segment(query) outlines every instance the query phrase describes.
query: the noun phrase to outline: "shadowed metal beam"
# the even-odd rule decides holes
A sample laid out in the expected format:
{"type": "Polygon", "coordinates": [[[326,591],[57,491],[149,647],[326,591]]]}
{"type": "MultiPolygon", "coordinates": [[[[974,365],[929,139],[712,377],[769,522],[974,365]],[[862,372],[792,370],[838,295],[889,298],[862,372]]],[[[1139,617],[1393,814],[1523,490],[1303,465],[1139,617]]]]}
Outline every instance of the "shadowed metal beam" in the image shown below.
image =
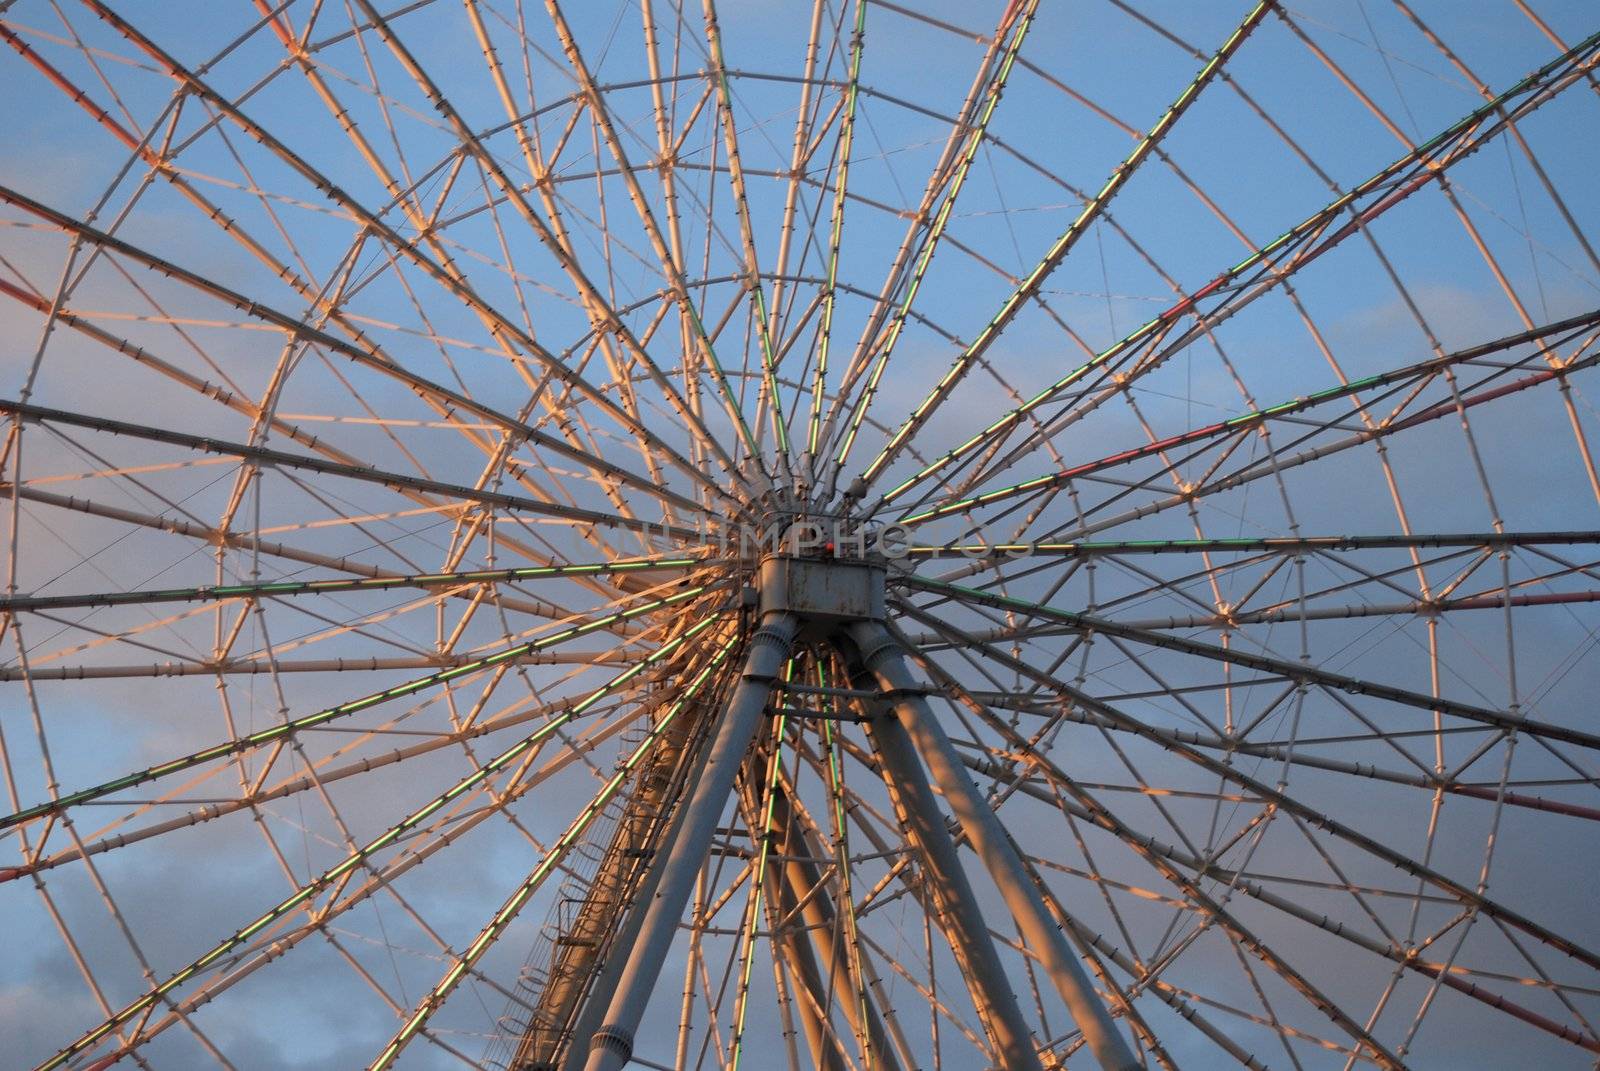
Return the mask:
{"type": "MultiPolygon", "coordinates": [[[[1435,711],[1513,732],[1537,736],[1600,751],[1600,736],[1560,725],[1528,719],[1505,712],[1425,694],[1335,672],[1307,664],[1132,627],[1116,621],[920,577],[908,576],[901,578],[907,586],[977,604],[1057,622],[1084,632],[1093,632],[1211,660],[1238,665],[1339,692],[1367,696],[1429,711],[1435,711]]],[[[972,638],[964,633],[956,637],[965,640],[972,638]]]]}
{"type": "MultiPolygon", "coordinates": [[[[791,613],[771,612],[753,636],[740,677],[718,725],[705,766],[688,799],[670,851],[660,869],[659,884],[645,909],[643,921],[600,1026],[588,1041],[587,1071],[621,1071],[632,1055],[634,1033],[642,1017],[723,810],[733,791],[736,775],[756,733],[773,684],[790,653],[798,623],[791,613]]],[[[580,1036],[574,1042],[581,1046],[586,1040],[580,1036]]]]}
{"type": "MultiPolygon", "coordinates": [[[[1006,830],[972,782],[907,666],[903,652],[879,622],[858,622],[848,632],[860,650],[861,662],[885,690],[901,732],[915,746],[1002,894],[1031,951],[1038,956],[1103,1071],[1136,1071],[1140,1066],[1106,1010],[1060,928],[1055,923],[1006,830]]],[[[884,723],[869,723],[869,733],[882,734],[884,723]]]]}
{"type": "Polygon", "coordinates": [[[202,452],[235,457],[270,467],[288,467],[382,485],[397,490],[419,491],[512,510],[556,517],[597,526],[666,534],[696,542],[704,535],[693,529],[672,526],[499,492],[283,451],[122,421],[0,399],[0,412],[31,423],[74,426],[109,434],[140,438],[202,452]]]}
{"type": "Polygon", "coordinates": [[[918,852],[944,931],[957,958],[976,1009],[994,1043],[999,1064],[1011,1071],[1043,1071],[1027,1026],[961,863],[954,843],[908,734],[897,719],[879,718],[865,723],[886,783],[918,852]]]}
{"type": "Polygon", "coordinates": [[[309,580],[281,580],[172,589],[142,589],[130,591],[51,595],[0,596],[0,613],[165,602],[194,602],[239,598],[270,597],[337,592],[521,582],[527,580],[689,568],[718,562],[682,556],[616,560],[616,562],[453,571],[431,574],[309,580]]]}

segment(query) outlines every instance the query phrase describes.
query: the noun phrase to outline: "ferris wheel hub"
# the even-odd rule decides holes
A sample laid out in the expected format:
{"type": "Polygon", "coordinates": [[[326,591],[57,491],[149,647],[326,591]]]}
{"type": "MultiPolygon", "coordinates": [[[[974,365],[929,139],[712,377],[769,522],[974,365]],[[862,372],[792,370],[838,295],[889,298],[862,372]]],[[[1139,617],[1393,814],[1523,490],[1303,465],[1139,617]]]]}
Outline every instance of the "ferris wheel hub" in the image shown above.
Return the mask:
{"type": "Polygon", "coordinates": [[[870,559],[824,558],[770,554],[761,561],[757,581],[761,614],[788,613],[805,622],[830,628],[854,621],[883,621],[885,616],[884,582],[886,569],[884,563],[870,559]]]}

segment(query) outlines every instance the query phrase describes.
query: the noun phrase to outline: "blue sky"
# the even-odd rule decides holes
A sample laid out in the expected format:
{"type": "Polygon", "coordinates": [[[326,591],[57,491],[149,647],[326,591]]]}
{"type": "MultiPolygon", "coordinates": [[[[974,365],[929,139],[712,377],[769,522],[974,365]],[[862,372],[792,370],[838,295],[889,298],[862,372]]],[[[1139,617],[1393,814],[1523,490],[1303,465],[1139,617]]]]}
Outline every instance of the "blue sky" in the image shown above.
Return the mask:
{"type": "MultiPolygon", "coordinates": [[[[174,113],[174,81],[88,11],[23,0],[0,11],[8,28],[123,127],[176,146],[178,174],[266,252],[257,255],[146,166],[13,49],[0,63],[0,183],[295,318],[327,324],[295,276],[404,367],[561,436],[576,416],[588,450],[687,495],[695,477],[641,448],[619,408],[637,403],[657,440],[721,479],[686,420],[635,366],[625,389],[571,279],[376,36],[351,37],[345,7],[318,9],[316,71],[363,134],[374,169],[250,5],[131,5],[122,14],[318,172],[316,182],[190,95],[174,113]],[[560,387],[448,286],[397,255],[317,185],[324,178],[407,239],[431,212],[436,255],[527,340],[606,389],[612,410],[560,387]]],[[[957,444],[1482,103],[1477,86],[1392,3],[1306,0],[1264,20],[1026,307],[885,476],[885,488],[957,444]]],[[[1084,405],[1051,442],[989,472],[973,489],[999,487],[1335,385],[1413,363],[1597,306],[1600,203],[1599,93],[1580,83],[1517,125],[1451,170],[1355,236],[1142,376],[1133,392],[1084,405]]],[[[373,467],[457,484],[536,488],[575,508],[659,510],[647,492],[604,490],[572,461],[522,446],[485,468],[489,424],[446,429],[440,412],[381,369],[296,343],[226,302],[128,258],[101,257],[72,281],[70,309],[169,364],[165,375],[12,300],[1,317],[3,396],[233,440],[251,436],[251,421],[215,395],[273,399],[269,446],[336,449],[373,467]]],[[[1118,4],[1045,0],[979,150],[841,485],[873,457],[1134,145],[1245,15],[1240,2],[1133,4],[1162,34],[1118,4]]],[[[91,432],[68,441],[29,432],[22,470],[38,490],[249,532],[317,554],[282,560],[32,501],[16,511],[16,587],[48,594],[324,574],[331,560],[410,573],[647,551],[633,536],[503,518],[492,537],[381,486],[268,475],[234,502],[239,466],[91,432]]],[[[58,911],[115,1006],[177,967],[471,767],[453,750],[340,783],[331,810],[302,793],[263,810],[263,838],[243,813],[49,874],[46,899],[22,880],[0,886],[12,941],[0,969],[0,1032],[29,1067],[102,1017],[50,916],[58,911]],[[101,904],[100,880],[129,921],[131,942],[101,904]]],[[[1564,396],[1547,383],[1510,396],[1397,436],[1387,456],[1363,445],[1179,508],[1166,490],[1085,483],[1082,499],[1039,502],[1029,531],[1120,539],[1329,534],[1600,529],[1580,437],[1600,438],[1592,368],[1564,396]]],[[[561,771],[449,860],[407,875],[403,903],[376,898],[345,915],[344,946],[308,941],[198,1013],[206,1034],[241,1067],[359,1067],[398,1019],[375,990],[406,1006],[440,975],[444,944],[461,949],[607,771],[616,745],[561,771]]],[[[758,0],[721,11],[754,243],[786,349],[777,368],[794,431],[804,426],[829,230],[838,91],[849,47],[826,3],[818,152],[788,181],[811,6],[758,0]],[[799,190],[788,271],[776,270],[790,191],[799,190]]],[[[918,4],[925,18],[870,4],[829,388],[836,391],[975,71],[1002,5],[918,4]]],[[[216,675],[6,685],[0,713],[21,805],[47,795],[44,744],[63,788],[74,788],[416,676],[396,670],[240,676],[219,700],[216,675]]],[[[512,4],[479,4],[539,151],[559,152],[548,186],[596,292],[694,403],[709,434],[739,454],[712,375],[683,382],[684,340],[665,274],[601,135],[572,103],[575,85],[544,11],[530,7],[523,49],[512,4]]],[[[1577,727],[1599,682],[1592,603],[1495,613],[1447,614],[1436,660],[1423,617],[1318,621],[1303,653],[1330,670],[1443,693],[1577,727]]],[[[1489,888],[1561,932],[1592,931],[1594,823],[1452,800],[1430,849],[1426,792],[1296,770],[1292,789],[1471,883],[1489,857],[1489,888]]],[[[761,344],[743,288],[743,233],[707,88],[700,12],[657,4],[679,150],[683,272],[746,414],[759,415],[761,344]]],[[[488,647],[539,625],[515,609],[477,612],[402,591],[239,616],[239,647],[297,658],[428,657],[488,647]]],[[[435,3],[395,17],[396,31],[536,212],[547,211],[462,7],[435,3]]],[[[114,610],[25,623],[25,649],[57,667],[200,659],[219,645],[223,616],[114,610]]],[[[667,215],[637,4],[606,1],[566,12],[657,218],[667,215]]],[[[1294,602],[1289,571],[1223,567],[1216,590],[1166,559],[1152,566],[1173,588],[1147,598],[1133,569],[1015,579],[1012,591],[1078,609],[1107,604],[1136,621],[1198,613],[1233,600],[1294,602]]],[[[1470,74],[1497,93],[1557,55],[1557,47],[1509,2],[1413,5],[1470,74]]],[[[1425,1020],[1412,1054],[1420,1067],[1585,1066],[1577,1050],[1485,1020],[1481,1006],[1447,994],[1425,1020]]],[[[72,254],[68,238],[14,204],[0,208],[0,281],[49,298],[72,254]]],[[[1388,972],[1264,912],[1254,919],[1365,1017],[1388,972]]],[[[1139,777],[1186,792],[1216,787],[1144,742],[1127,770],[1100,740],[1069,738],[1061,753],[1076,777],[1123,792],[1139,777]]],[[[1593,757],[1491,745],[1478,778],[1553,783],[1533,790],[1592,807],[1593,757]]],[[[1399,551],[1359,559],[1381,582],[1320,560],[1307,573],[1322,605],[1366,606],[1404,598],[1415,584],[1399,551]]],[[[542,665],[481,692],[488,713],[573,697],[605,679],[601,668],[542,665]]],[[[1249,1004],[1248,976],[1215,932],[1197,937],[1183,983],[1249,1004]]],[[[476,981],[437,1020],[476,1056],[505,997],[476,981]]],[[[1595,573],[1519,551],[1505,576],[1540,592],[1585,590],[1595,573]]],[[[548,889],[484,964],[508,980],[556,907],[548,889]]],[[[1150,690],[1139,665],[1101,644],[1080,672],[1108,695],[1150,690]]],[[[1222,702],[1146,698],[1126,700],[1149,723],[1193,729],[1222,702]]],[[[1485,970],[1520,976],[1532,968],[1485,925],[1463,947],[1485,970]]],[[[481,694],[462,690],[408,707],[404,724],[440,732],[481,694]]],[[[150,1045],[153,1067],[214,1066],[195,1037],[175,1028],[150,1045]]],[[[1590,3],[1537,3],[1551,32],[1571,44],[1597,29],[1590,3]]],[[[1019,801],[1016,827],[1073,860],[1058,811],[1019,801]]],[[[1279,823],[1262,843],[1261,868],[1315,867],[1312,851],[1279,823]]],[[[624,593],[566,583],[517,593],[588,609],[624,593]]],[[[1292,659],[1303,652],[1296,628],[1246,627],[1240,640],[1292,659]]],[[[1360,733],[1337,702],[1318,697],[1304,734],[1360,733]]],[[[1218,682],[1217,670],[1154,654],[1145,663],[1197,688],[1218,682]]],[[[1183,1067],[1224,1067],[1205,1040],[1187,1034],[1172,1053],[1183,1067]]],[[[1159,883],[1132,854],[1097,863],[1139,887],[1159,883]]],[[[674,962],[664,974],[652,1031],[675,1024],[674,962]]],[[[404,1067],[459,1066],[440,1047],[411,1046],[404,1067]]],[[[1375,885],[1396,878],[1353,851],[1338,861],[1375,885]]],[[[1368,739],[1326,752],[1362,762],[1385,750],[1368,739]]],[[[1386,723],[1425,732],[1426,717],[1381,706],[1386,723]]],[[[1413,407],[1450,399],[1451,384],[1430,380],[1413,407]]],[[[1267,700],[1241,687],[1236,715],[1247,721],[1267,700]]],[[[1277,1044],[1256,1024],[1230,1018],[1250,1045],[1277,1044]]],[[[1002,539],[1023,517],[996,515],[983,537],[1002,539]]],[[[1351,900],[1305,892],[1323,910],[1354,913],[1351,900]]],[[[1480,741],[1451,736],[1439,745],[1459,761],[1480,741]]],[[[1414,1010],[1425,995],[1410,979],[1393,1004],[1414,1010]]],[[[1138,800],[1128,810],[1154,828],[1170,820],[1138,800]]],[[[1385,1037],[1401,1037],[1411,1013],[1389,1009],[1385,1037]]],[[[1533,993],[1541,1015],[1569,1014],[1549,992],[1533,993]]],[[[313,762],[347,742],[330,734],[310,745],[313,762]]],[[[1086,919],[1113,924],[1078,882],[1086,919]]],[[[1063,643],[1042,637],[1029,656],[1055,660],[1063,643]]],[[[1460,592],[1496,589],[1487,565],[1460,592]]],[[[1310,443],[1357,431],[1352,415],[1310,443]]],[[[1427,574],[1444,585],[1462,563],[1450,560],[1427,574]]],[[[302,28],[314,5],[293,3],[286,15],[302,28]]],[[[1199,805],[1174,824],[1203,830],[1199,805]]],[[[195,806],[218,781],[179,794],[195,806]]]]}

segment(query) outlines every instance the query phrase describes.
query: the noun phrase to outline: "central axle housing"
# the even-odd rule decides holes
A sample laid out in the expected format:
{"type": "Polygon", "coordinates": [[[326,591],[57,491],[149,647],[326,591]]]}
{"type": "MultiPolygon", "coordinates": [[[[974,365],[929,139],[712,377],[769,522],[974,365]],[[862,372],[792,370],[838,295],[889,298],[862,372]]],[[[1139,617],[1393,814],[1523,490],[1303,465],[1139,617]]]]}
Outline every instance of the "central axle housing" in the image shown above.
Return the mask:
{"type": "Polygon", "coordinates": [[[797,619],[803,632],[831,632],[841,626],[858,621],[883,621],[885,616],[885,565],[868,559],[815,558],[790,555],[770,555],[761,560],[757,580],[760,614],[787,613],[797,619]]]}

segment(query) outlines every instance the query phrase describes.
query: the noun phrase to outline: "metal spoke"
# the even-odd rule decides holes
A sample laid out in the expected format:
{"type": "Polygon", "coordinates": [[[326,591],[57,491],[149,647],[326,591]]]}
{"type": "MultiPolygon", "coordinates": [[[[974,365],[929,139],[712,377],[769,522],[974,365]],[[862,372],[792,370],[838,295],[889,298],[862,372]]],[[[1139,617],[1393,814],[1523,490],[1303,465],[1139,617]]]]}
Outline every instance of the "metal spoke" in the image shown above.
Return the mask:
{"type": "Polygon", "coordinates": [[[1197,327],[1167,342],[1177,323],[1198,311],[1202,300],[1219,294],[1215,309],[1197,317],[1207,328],[1238,312],[1243,304],[1267,291],[1429,183],[1440,180],[1450,165],[1467,157],[1500,132],[1515,116],[1528,114],[1555,97],[1563,85],[1595,64],[1600,35],[1594,35],[1412,150],[1215,278],[1039,393],[882,496],[889,503],[940,470],[1008,432],[1033,411],[1055,399],[1089,373],[1140,349],[1160,347],[1140,364],[1148,369],[1203,332],[1197,327]],[[1353,221],[1336,228],[1334,223],[1348,211],[1353,221]]]}
{"type": "MultiPolygon", "coordinates": [[[[1030,300],[1123,187],[1174,126],[1205,87],[1221,70],[1275,4],[1268,0],[1255,5],[1239,25],[1163,115],[1142,138],[1037,265],[1010,296],[928,396],[890,438],[885,446],[863,471],[861,478],[867,488],[893,461],[906,441],[915,435],[953,391],[958,383],[1030,300]]],[[[894,498],[894,490],[885,495],[885,499],[894,498]]]]}
{"type": "Polygon", "coordinates": [[[141,785],[220,759],[283,741],[306,729],[324,725],[394,699],[410,696],[447,682],[514,662],[525,655],[601,630],[616,623],[654,612],[662,607],[692,600],[710,590],[702,586],[688,589],[558,631],[389,688],[306,715],[133,772],[92,787],[57,796],[53,800],[0,817],[0,829],[62,812],[65,808],[80,805],[119,791],[141,785]]]}
{"type": "Polygon", "coordinates": [[[1427,11],[1407,0],[1295,9],[1267,0],[1160,11],[1137,0],[1011,1],[961,13],[895,0],[749,6],[704,0],[257,0],[231,15],[91,0],[0,0],[0,74],[15,116],[0,199],[0,293],[12,329],[0,373],[0,692],[0,901],[23,1001],[6,1048],[35,1069],[239,1067],[315,1053],[368,1068],[457,1065],[495,1071],[1058,1068],[1405,1068],[1453,1058],[1574,1070],[1600,1053],[1600,967],[1580,877],[1600,816],[1600,736],[1583,716],[1600,651],[1600,275],[1582,132],[1600,93],[1600,33],[1574,10],[1427,11]]]}

